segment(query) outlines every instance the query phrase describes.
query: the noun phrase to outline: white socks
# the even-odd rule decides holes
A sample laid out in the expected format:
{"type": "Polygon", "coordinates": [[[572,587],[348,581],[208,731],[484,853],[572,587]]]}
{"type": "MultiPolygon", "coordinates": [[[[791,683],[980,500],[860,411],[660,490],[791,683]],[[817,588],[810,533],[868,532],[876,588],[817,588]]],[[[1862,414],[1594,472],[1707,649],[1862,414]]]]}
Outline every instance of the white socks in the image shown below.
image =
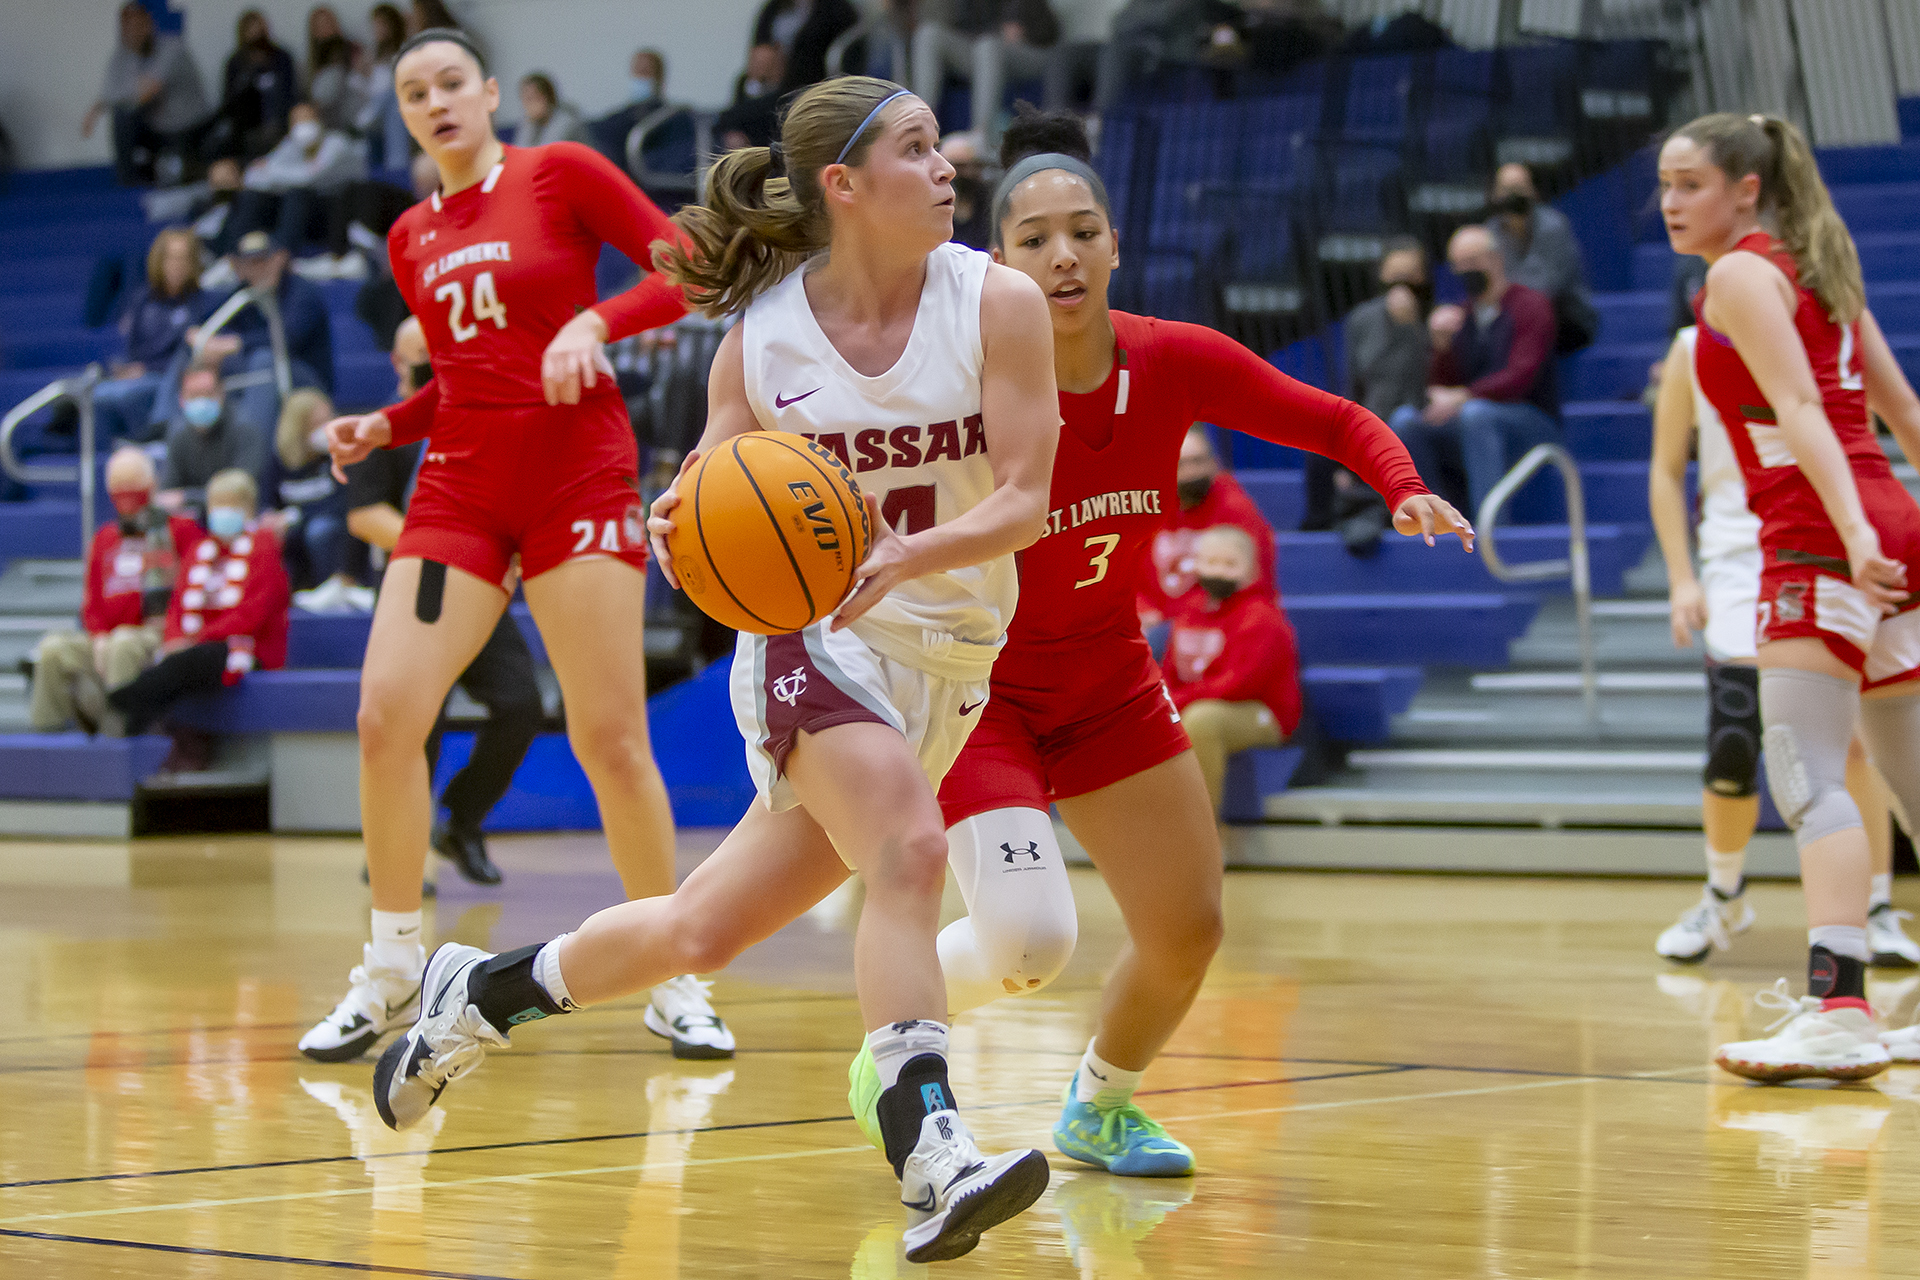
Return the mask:
{"type": "Polygon", "coordinates": [[[1864,928],[1855,926],[1819,926],[1808,929],[1809,946],[1822,946],[1834,955],[1852,958],[1864,964],[1870,959],[1864,928]]]}
{"type": "Polygon", "coordinates": [[[1110,1110],[1127,1105],[1145,1073],[1123,1069],[1106,1062],[1095,1051],[1094,1042],[1090,1041],[1075,1076],[1075,1093],[1078,1101],[1092,1104],[1102,1110],[1110,1110]]]}
{"type": "Polygon", "coordinates": [[[912,1020],[885,1025],[868,1034],[867,1042],[880,1078],[883,1092],[898,1083],[902,1068],[913,1059],[924,1054],[933,1054],[945,1060],[948,1054],[949,1029],[946,1025],[928,1020],[912,1020]]]}
{"type": "Polygon", "coordinates": [[[578,1008],[567,989],[560,967],[559,946],[569,934],[562,934],[541,947],[534,957],[533,972],[534,980],[562,1010],[570,1012],[578,1008]]]}
{"type": "Polygon", "coordinates": [[[398,970],[416,979],[423,973],[422,930],[422,913],[419,909],[409,912],[384,912],[376,909],[371,912],[371,949],[377,968],[398,970]]]}
{"type": "Polygon", "coordinates": [[[1871,883],[1870,910],[1886,905],[1891,905],[1891,889],[1892,873],[1873,874],[1871,883]]]}
{"type": "Polygon", "coordinates": [[[1715,850],[1709,843],[1706,847],[1706,858],[1708,869],[1708,883],[1724,898],[1734,897],[1741,891],[1746,853],[1745,848],[1732,852],[1722,852],[1715,850]]]}

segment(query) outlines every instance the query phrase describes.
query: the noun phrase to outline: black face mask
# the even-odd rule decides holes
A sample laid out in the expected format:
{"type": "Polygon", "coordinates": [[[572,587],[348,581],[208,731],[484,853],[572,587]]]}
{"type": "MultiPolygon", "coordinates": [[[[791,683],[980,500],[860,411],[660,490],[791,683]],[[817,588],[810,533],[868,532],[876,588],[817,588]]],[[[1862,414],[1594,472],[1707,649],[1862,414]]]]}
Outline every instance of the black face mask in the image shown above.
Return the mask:
{"type": "Polygon", "coordinates": [[[416,392],[425,387],[434,377],[433,369],[430,362],[419,362],[411,365],[409,370],[410,378],[416,392]]]}
{"type": "Polygon", "coordinates": [[[1530,213],[1534,204],[1533,198],[1522,192],[1509,192],[1495,197],[1491,206],[1495,213],[1524,217],[1530,213]]]}
{"type": "Polygon", "coordinates": [[[1405,279],[1383,281],[1383,288],[1389,290],[1396,286],[1404,286],[1414,294],[1420,310],[1423,315],[1433,310],[1434,292],[1432,285],[1426,281],[1405,279]]]}
{"type": "Polygon", "coordinates": [[[1469,270],[1457,273],[1458,278],[1471,297],[1478,298],[1487,293],[1490,286],[1490,278],[1487,272],[1476,270],[1469,270]]]}
{"type": "Polygon", "coordinates": [[[1210,476],[1191,480],[1178,481],[1176,487],[1177,498],[1184,509],[1198,505],[1207,498],[1214,480],[1210,476]]]}
{"type": "Polygon", "coordinates": [[[1241,588],[1241,584],[1235,579],[1205,576],[1197,578],[1198,585],[1217,603],[1223,602],[1241,588]]]}

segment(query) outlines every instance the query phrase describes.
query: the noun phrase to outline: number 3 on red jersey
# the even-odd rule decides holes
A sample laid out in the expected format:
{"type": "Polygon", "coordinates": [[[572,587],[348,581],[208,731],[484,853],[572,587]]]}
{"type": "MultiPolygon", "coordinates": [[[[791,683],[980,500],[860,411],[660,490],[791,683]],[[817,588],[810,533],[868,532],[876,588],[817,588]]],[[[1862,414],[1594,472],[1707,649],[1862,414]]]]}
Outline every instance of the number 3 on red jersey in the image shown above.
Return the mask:
{"type": "Polygon", "coordinates": [[[466,342],[479,333],[478,321],[492,320],[498,329],[505,329],[507,324],[506,309],[499,299],[492,271],[480,273],[473,282],[472,313],[475,323],[464,322],[467,303],[464,287],[457,281],[449,281],[434,292],[435,301],[449,301],[448,325],[455,342],[466,342]]]}

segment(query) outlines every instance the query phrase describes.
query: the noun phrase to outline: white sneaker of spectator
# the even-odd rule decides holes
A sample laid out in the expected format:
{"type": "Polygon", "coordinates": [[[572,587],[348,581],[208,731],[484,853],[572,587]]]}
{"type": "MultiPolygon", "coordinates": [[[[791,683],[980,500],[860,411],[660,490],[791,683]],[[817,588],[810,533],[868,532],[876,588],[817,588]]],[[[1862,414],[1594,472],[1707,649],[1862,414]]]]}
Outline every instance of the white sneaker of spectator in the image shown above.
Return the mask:
{"type": "Polygon", "coordinates": [[[362,611],[348,594],[349,584],[344,578],[332,577],[318,587],[293,593],[293,604],[306,612],[317,614],[341,614],[362,611]]]}

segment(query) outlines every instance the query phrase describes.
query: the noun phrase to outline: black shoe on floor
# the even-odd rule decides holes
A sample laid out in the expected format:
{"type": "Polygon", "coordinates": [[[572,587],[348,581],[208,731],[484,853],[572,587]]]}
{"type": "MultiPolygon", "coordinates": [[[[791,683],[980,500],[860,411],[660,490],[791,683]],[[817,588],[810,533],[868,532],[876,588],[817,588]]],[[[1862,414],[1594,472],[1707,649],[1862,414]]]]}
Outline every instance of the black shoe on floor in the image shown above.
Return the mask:
{"type": "Polygon", "coordinates": [[[455,828],[448,822],[442,821],[435,824],[431,839],[432,846],[438,854],[452,862],[462,876],[471,882],[484,885],[498,885],[503,879],[502,872],[489,857],[482,835],[477,831],[466,831],[455,828]]]}

